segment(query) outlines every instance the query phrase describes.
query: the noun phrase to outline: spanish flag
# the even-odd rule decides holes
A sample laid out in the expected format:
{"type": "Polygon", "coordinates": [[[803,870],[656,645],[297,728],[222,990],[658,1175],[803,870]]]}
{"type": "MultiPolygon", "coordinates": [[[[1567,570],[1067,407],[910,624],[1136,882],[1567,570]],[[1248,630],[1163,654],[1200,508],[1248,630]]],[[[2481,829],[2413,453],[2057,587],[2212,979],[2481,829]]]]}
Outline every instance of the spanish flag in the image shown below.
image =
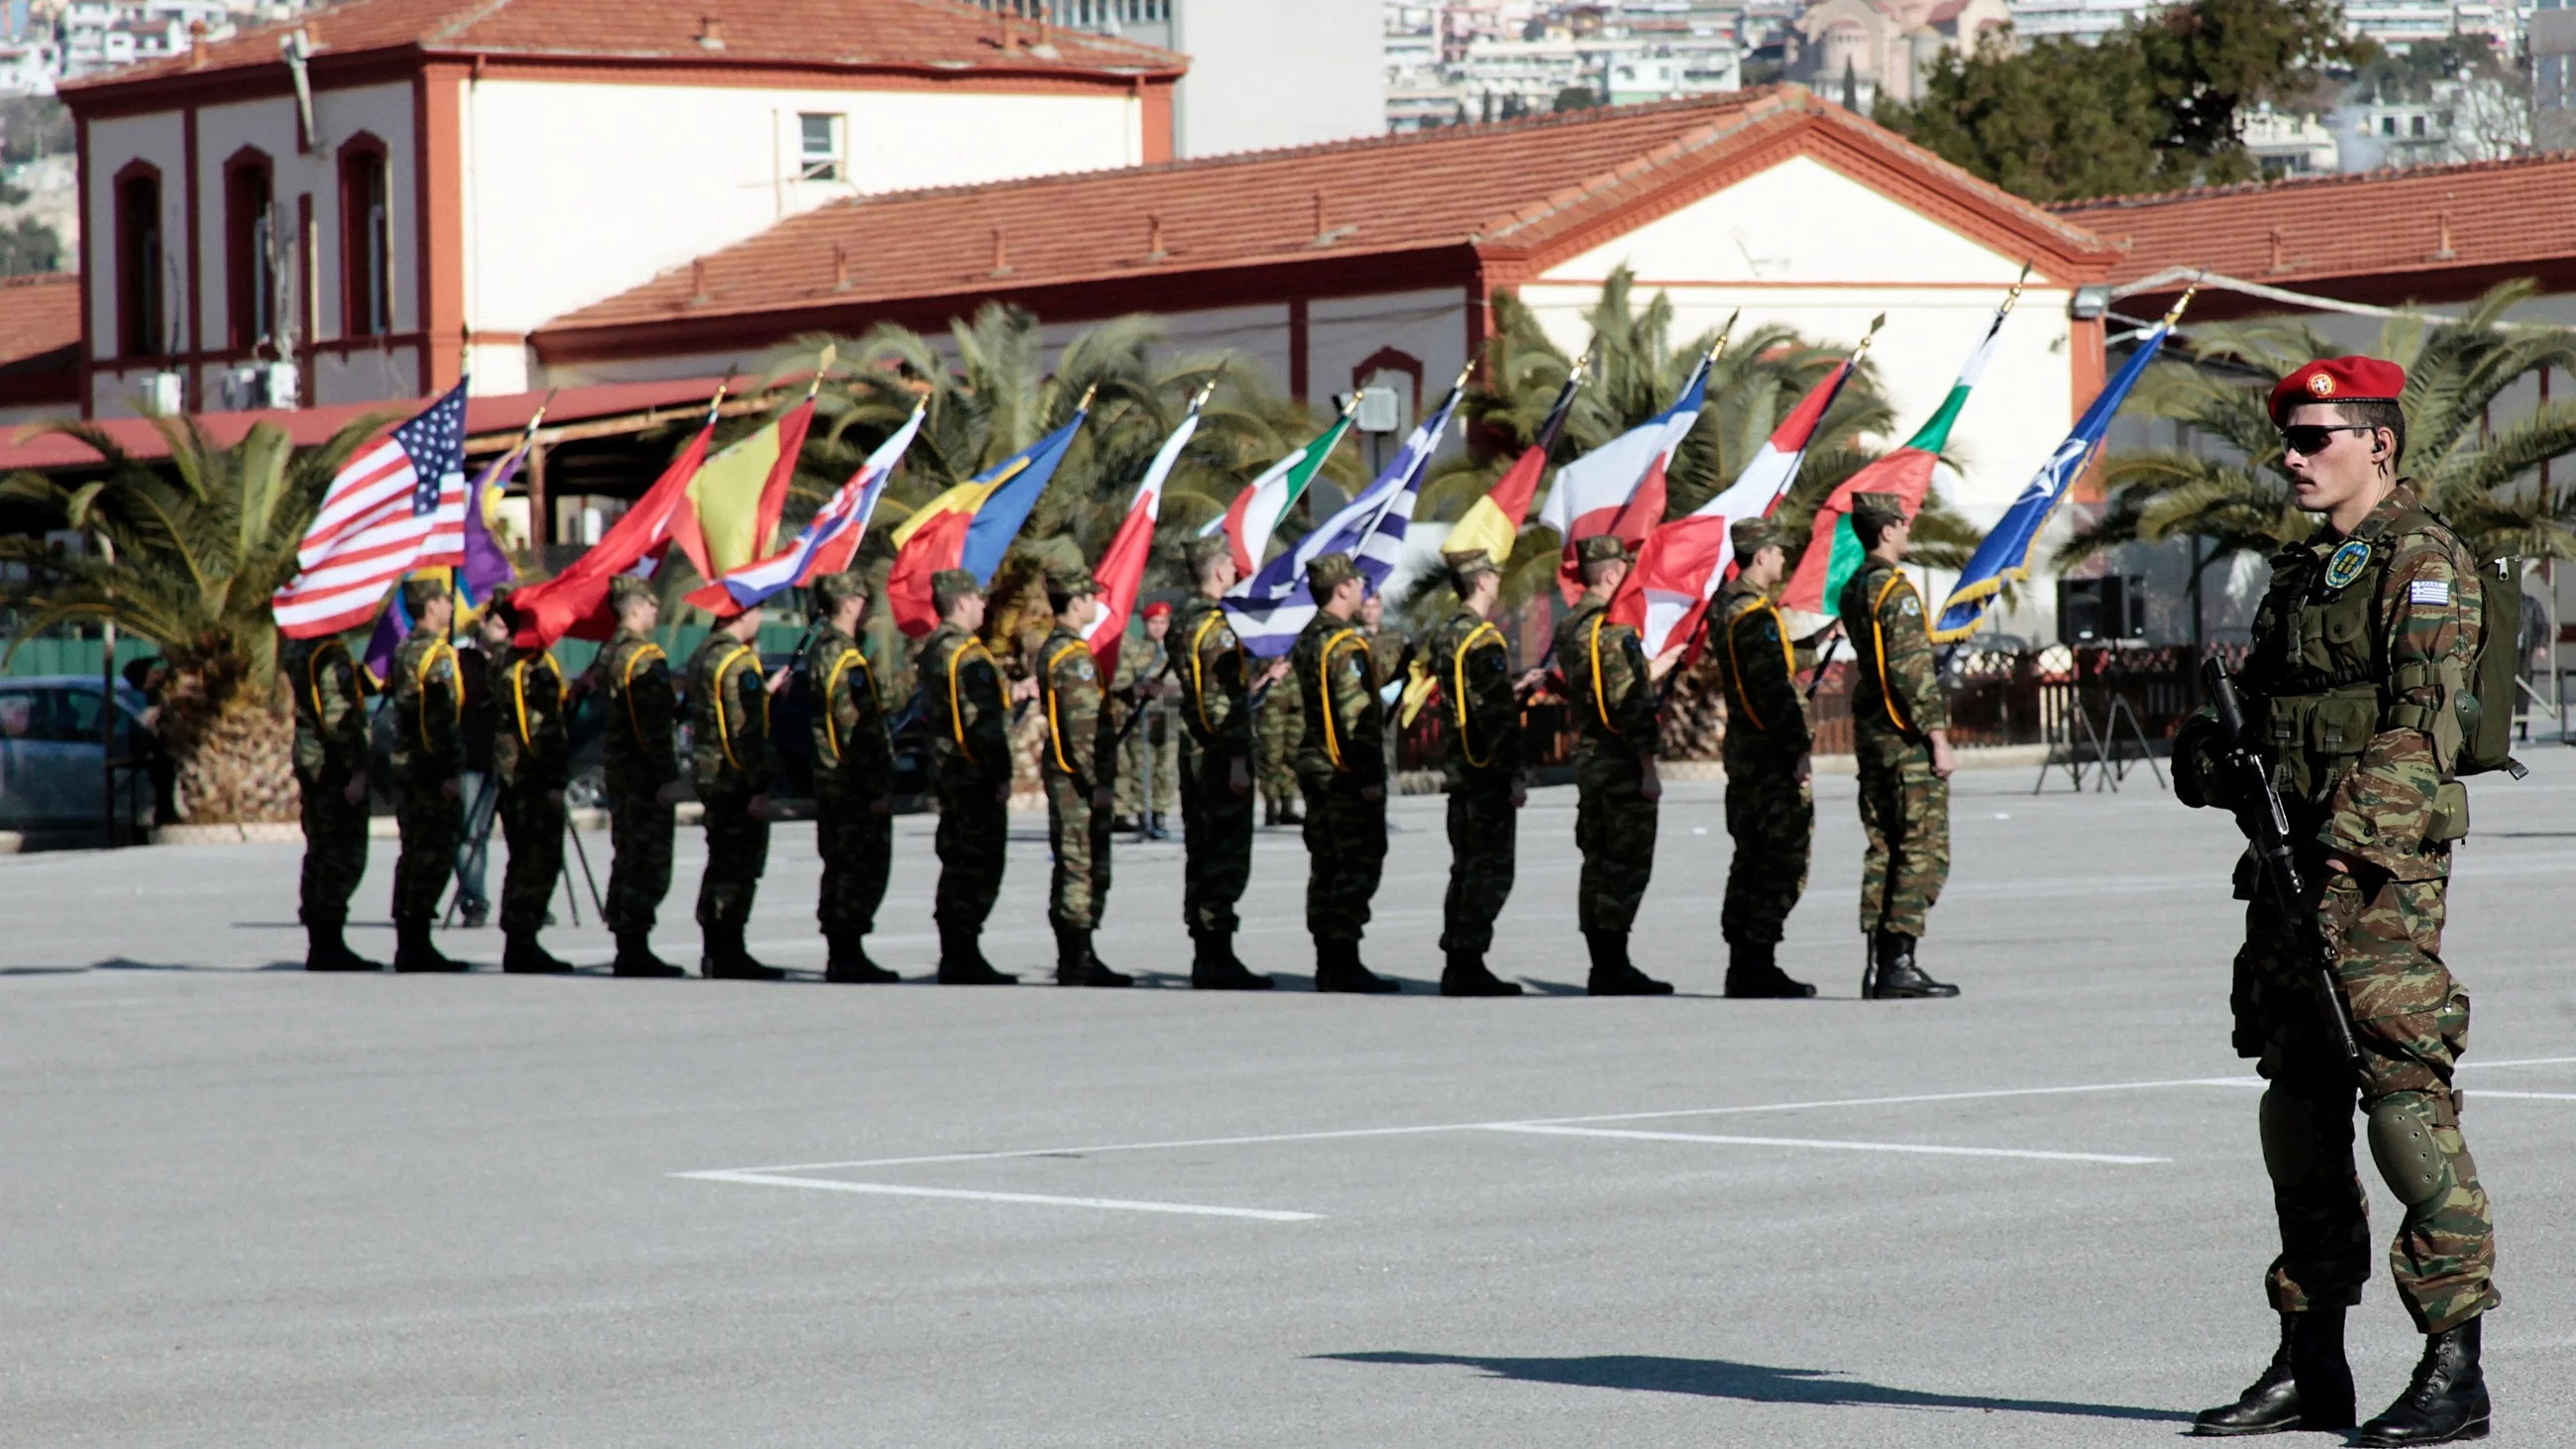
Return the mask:
{"type": "Polygon", "coordinates": [[[703,580],[717,580],[774,550],[776,529],[815,406],[811,391],[804,401],[786,414],[718,452],[700,467],[686,488],[686,505],[672,515],[672,534],[703,580]]]}

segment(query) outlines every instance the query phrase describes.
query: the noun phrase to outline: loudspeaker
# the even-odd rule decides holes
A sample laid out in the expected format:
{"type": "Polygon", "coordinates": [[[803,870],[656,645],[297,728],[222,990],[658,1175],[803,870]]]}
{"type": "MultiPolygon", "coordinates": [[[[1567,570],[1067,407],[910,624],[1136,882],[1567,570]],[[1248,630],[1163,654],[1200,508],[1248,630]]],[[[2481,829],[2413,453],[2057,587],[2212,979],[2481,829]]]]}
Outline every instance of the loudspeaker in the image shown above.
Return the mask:
{"type": "Polygon", "coordinates": [[[2146,635],[2144,578],[2140,576],[2110,576],[2088,579],[2062,579],[2058,581],[2058,641],[2070,645],[2107,642],[2118,639],[2143,639],[2146,635]]]}

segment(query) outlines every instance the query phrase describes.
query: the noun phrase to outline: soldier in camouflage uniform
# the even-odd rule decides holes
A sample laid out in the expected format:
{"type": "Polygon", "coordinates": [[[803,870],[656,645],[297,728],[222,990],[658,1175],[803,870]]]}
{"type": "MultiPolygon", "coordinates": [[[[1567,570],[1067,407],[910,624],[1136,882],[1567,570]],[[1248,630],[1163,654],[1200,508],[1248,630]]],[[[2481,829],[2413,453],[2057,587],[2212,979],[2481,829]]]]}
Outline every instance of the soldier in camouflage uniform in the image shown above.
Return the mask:
{"type": "Polygon", "coordinates": [[[1578,796],[1577,841],[1582,856],[1577,915],[1590,955],[1589,991],[1593,995],[1663,995],[1674,987],[1645,975],[1630,961],[1628,937],[1652,873],[1661,788],[1657,764],[1660,742],[1655,685],[1679,658],[1677,649],[1648,662],[1635,629],[1608,619],[1606,608],[1629,568],[1623,542],[1610,534],[1579,539],[1575,551],[1586,591],[1560,624],[1552,648],[1579,731],[1575,767],[1578,796]]]}
{"type": "Polygon", "coordinates": [[[1867,838],[1859,910],[1867,951],[1861,993],[1864,999],[1955,997],[1959,987],[1932,979],[1916,965],[1915,948],[1948,874],[1948,778],[1955,766],[1947,737],[1947,711],[1922,599],[1900,566],[1911,538],[1902,497],[1884,493],[1853,494],[1850,522],[1868,555],[1841,591],[1837,607],[1858,662],[1851,702],[1860,818],[1867,838]]]}
{"type": "Polygon", "coordinates": [[[1499,594],[1500,572],[1491,555],[1480,549],[1443,554],[1461,607],[1432,637],[1430,653],[1447,718],[1444,772],[1447,791],[1447,834],[1454,856],[1445,900],[1441,946],[1445,959],[1440,989],[1444,996],[1518,996],[1522,986],[1496,978],[1486,964],[1496,920],[1512,889],[1516,863],[1517,814],[1526,801],[1520,700],[1505,638],[1489,619],[1499,594]]]}
{"type": "Polygon", "coordinates": [[[509,852],[499,915],[506,942],[502,970],[516,974],[561,973],[572,968],[546,951],[537,940],[562,871],[565,829],[564,790],[569,778],[569,742],[562,673],[548,649],[514,647],[513,636],[520,622],[506,589],[495,594],[479,626],[490,676],[488,694],[497,712],[491,762],[498,793],[497,812],[509,852]]]}
{"type": "Polygon", "coordinates": [[[368,852],[368,767],[370,745],[362,675],[339,635],[316,639],[286,641],[280,662],[293,696],[295,731],[294,766],[300,794],[302,827],[306,842],[300,880],[299,917],[308,934],[308,971],[380,971],[383,964],[360,957],[348,948],[343,937],[349,901],[364,874],[368,852]]]}
{"type": "Polygon", "coordinates": [[[1193,944],[1192,986],[1199,989],[1272,989],[1271,978],[1251,972],[1233,953],[1232,942],[1239,925],[1235,907],[1248,883],[1253,832],[1252,711],[1248,703],[1247,657],[1219,601],[1238,578],[1229,543],[1223,538],[1193,540],[1185,553],[1196,589],[1175,610],[1166,647],[1174,652],[1178,717],[1183,737],[1179,770],[1185,853],[1182,913],[1193,944]]]}
{"type": "Polygon", "coordinates": [[[1112,814],[1117,762],[1115,740],[1121,717],[1104,706],[1103,680],[1092,650],[1080,632],[1101,613],[1097,584],[1079,568],[1050,571],[1047,588],[1056,623],[1034,660],[1047,729],[1040,749],[1040,773],[1048,804],[1053,859],[1048,916],[1058,944],[1056,983],[1061,986],[1126,987],[1133,978],[1105,967],[1094,953],[1093,940],[1111,883],[1112,814]]]}
{"type": "Polygon", "coordinates": [[[1303,699],[1292,680],[1276,679],[1262,694],[1256,713],[1258,779],[1264,802],[1264,824],[1269,826],[1300,825],[1304,823],[1295,761],[1304,733],[1303,699]]]}
{"type": "Polygon", "coordinates": [[[391,757],[401,841],[394,882],[393,915],[398,939],[393,969],[400,972],[468,971],[471,966],[445,957],[432,943],[431,932],[441,898],[454,871],[456,847],[463,828],[460,799],[462,680],[456,651],[446,638],[454,607],[445,583],[431,579],[411,579],[401,585],[414,627],[393,658],[389,691],[395,729],[391,757]]]}
{"type": "Polygon", "coordinates": [[[1157,600],[1141,611],[1142,648],[1131,638],[1121,651],[1111,692],[1133,700],[1145,717],[1132,727],[1120,722],[1125,735],[1117,776],[1117,817],[1137,831],[1141,839],[1169,839],[1168,817],[1174,805],[1180,730],[1173,707],[1173,692],[1168,678],[1168,639],[1174,606],[1157,600]]]}
{"type": "Polygon", "coordinates": [[[916,666],[934,740],[934,786],[939,808],[935,848],[942,867],[936,893],[935,914],[941,945],[937,979],[944,984],[1015,984],[1016,976],[996,970],[981,953],[978,937],[997,897],[1006,860],[1009,798],[1013,771],[1008,714],[999,666],[976,633],[984,621],[986,602],[981,581],[965,570],[943,570],[933,576],[933,601],[941,622],[922,642],[916,666]]]}
{"type": "Polygon", "coordinates": [[[707,853],[696,910],[704,942],[700,974],[709,979],[778,980],[785,973],[751,958],[744,941],[769,848],[769,792],[775,758],[769,730],[769,697],[787,676],[767,677],[755,645],[762,612],[756,606],[720,620],[692,657],[688,667],[693,779],[702,806],[707,853]]]}
{"type": "Polygon", "coordinates": [[[685,791],[675,751],[677,700],[665,654],[650,636],[658,619],[658,602],[649,584],[629,575],[613,580],[610,595],[618,631],[588,672],[605,712],[605,779],[612,820],[613,861],[606,905],[607,922],[617,946],[612,972],[622,977],[677,977],[683,971],[651,953],[649,938],[671,879],[675,805],[685,791]]]}
{"type": "Polygon", "coordinates": [[[838,572],[817,578],[812,585],[819,615],[805,662],[815,702],[812,725],[816,778],[816,838],[823,865],[817,916],[830,951],[824,980],[839,983],[883,983],[899,979],[869,959],[863,946],[888,886],[892,840],[891,801],[894,761],[883,702],[858,635],[869,601],[862,575],[838,572]]]}
{"type": "MultiPolygon", "coordinates": [[[[2273,1183],[2281,1246],[2266,1275],[2266,1292],[2284,1327],[2274,1362],[2237,1402],[2202,1414],[2194,1431],[2208,1435],[2352,1427],[2357,1398],[2343,1350],[2343,1318],[2371,1276],[2365,1197],[2355,1172],[2352,1118],[2358,1096],[2374,1161],[2404,1210],[2389,1256],[2397,1291],[2427,1345],[2406,1393],[2360,1432],[2363,1445],[2431,1444],[2485,1436],[2490,1405],[2480,1363],[2482,1314],[2497,1304],[2490,1206],[2461,1133],[2454,1074],[2470,1025],[2470,1000],[2439,955],[2452,848],[2467,830],[2467,794],[2452,774],[2472,725],[2485,585],[2474,558],[2394,472],[2405,448],[2402,369],[2374,358],[2314,362],[2282,379],[2271,398],[2299,508],[2326,515],[2322,530],[2276,555],[2241,680],[2250,726],[2272,744],[2270,765],[2315,903],[2312,918],[2285,920],[2262,891],[2251,852],[2237,865],[2237,897],[2249,900],[2246,943],[2236,960],[2234,1045],[2269,1082],[2259,1112],[2262,1152],[2273,1183]],[[2311,966],[2318,936],[2329,951],[2364,1059],[2356,1075],[2334,1042],[2311,966]]],[[[2187,802],[2242,807],[2207,770],[2212,727],[2204,715],[2177,738],[2178,793],[2187,802]]]]}
{"type": "Polygon", "coordinates": [[[1376,691],[1367,647],[1355,618],[1367,585],[1348,554],[1336,552],[1311,559],[1306,580],[1318,609],[1292,645],[1290,658],[1305,723],[1295,762],[1305,807],[1303,838],[1311,860],[1305,912],[1317,955],[1316,990],[1371,993],[1400,991],[1398,983],[1368,971],[1358,952],[1386,854],[1384,710],[1376,691]]]}
{"type": "MultiPolygon", "coordinates": [[[[1363,602],[1358,618],[1368,649],[1372,682],[1383,700],[1388,699],[1387,685],[1409,672],[1410,647],[1403,630],[1384,625],[1385,605],[1382,597],[1372,592],[1363,602]]],[[[1390,703],[1381,745],[1389,780],[1397,775],[1401,723],[1397,709],[1390,703]]],[[[1402,699],[1399,690],[1394,699],[1402,699]]]]}
{"type": "Polygon", "coordinates": [[[1816,987],[1787,977],[1775,960],[1786,922],[1806,886],[1814,826],[1810,723],[1797,679],[1799,661],[1773,597],[1786,569],[1780,526],[1765,517],[1737,521],[1730,530],[1739,570],[1717,598],[1710,648],[1728,711],[1721,753],[1726,773],[1725,816],[1733,847],[1721,921],[1730,956],[1723,989],[1729,998],[1812,998],[1816,987]]]}

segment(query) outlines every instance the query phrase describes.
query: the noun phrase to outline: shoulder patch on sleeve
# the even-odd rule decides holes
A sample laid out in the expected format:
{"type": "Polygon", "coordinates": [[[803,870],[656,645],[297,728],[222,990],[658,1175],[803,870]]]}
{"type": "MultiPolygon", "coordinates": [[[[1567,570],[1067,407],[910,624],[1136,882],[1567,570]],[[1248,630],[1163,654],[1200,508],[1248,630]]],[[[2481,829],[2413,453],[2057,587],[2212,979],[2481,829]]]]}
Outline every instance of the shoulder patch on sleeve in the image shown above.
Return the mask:
{"type": "Polygon", "coordinates": [[[1909,590],[1899,603],[1898,610],[1902,615],[1911,616],[1921,613],[1921,605],[1919,599],[1909,590]]]}
{"type": "Polygon", "coordinates": [[[2452,592],[2450,580],[2444,579],[2419,579],[2409,583],[2409,603],[2429,605],[2447,605],[2451,602],[2452,592]]]}

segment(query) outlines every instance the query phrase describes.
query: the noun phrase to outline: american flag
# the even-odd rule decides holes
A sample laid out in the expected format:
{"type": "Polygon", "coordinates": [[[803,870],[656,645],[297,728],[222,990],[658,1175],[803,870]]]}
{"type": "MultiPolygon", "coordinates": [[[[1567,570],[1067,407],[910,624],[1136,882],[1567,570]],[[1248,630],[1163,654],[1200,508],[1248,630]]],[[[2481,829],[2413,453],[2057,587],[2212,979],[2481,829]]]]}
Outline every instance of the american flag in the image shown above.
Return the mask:
{"type": "Polygon", "coordinates": [[[388,589],[411,570],[464,563],[467,484],[463,469],[465,385],[461,380],[454,389],[352,462],[334,478],[298,553],[300,573],[272,599],[281,633],[294,639],[345,631],[372,616],[388,589]]]}

